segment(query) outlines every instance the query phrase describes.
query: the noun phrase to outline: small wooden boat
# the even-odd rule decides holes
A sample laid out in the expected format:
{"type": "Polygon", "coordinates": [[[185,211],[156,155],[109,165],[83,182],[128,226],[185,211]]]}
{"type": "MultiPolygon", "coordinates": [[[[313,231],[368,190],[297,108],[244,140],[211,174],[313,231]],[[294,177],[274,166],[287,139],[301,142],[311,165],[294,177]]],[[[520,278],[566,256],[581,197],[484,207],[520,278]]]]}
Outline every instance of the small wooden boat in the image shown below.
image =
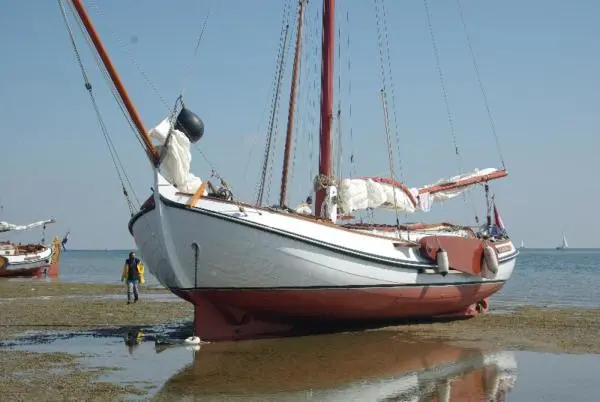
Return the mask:
{"type": "MultiPolygon", "coordinates": [[[[0,277],[25,277],[58,276],[60,268],[59,265],[61,250],[61,242],[59,238],[55,237],[50,245],[43,244],[43,239],[41,243],[23,244],[20,243],[16,244],[10,241],[0,242],[0,277]]],[[[27,225],[16,225],[5,222],[0,222],[0,233],[7,232],[28,230],[40,226],[45,227],[49,223],[56,222],[52,219],[37,222],[27,225]]]]}

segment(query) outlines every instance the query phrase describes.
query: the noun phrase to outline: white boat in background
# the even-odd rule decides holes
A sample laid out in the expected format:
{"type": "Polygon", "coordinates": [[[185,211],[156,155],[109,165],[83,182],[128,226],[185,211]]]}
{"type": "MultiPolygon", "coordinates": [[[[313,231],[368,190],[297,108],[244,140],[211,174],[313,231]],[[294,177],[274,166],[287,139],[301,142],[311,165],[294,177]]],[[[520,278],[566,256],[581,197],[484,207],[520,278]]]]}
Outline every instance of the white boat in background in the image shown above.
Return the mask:
{"type": "MultiPolygon", "coordinates": [[[[272,207],[263,204],[264,169],[257,202],[253,204],[236,199],[223,179],[219,189],[190,173],[190,144],[198,141],[204,133],[204,123],[179,100],[172,114],[151,130],[146,129],[81,1],[71,0],[73,8],[95,47],[128,115],[145,147],[154,171],[154,192],[130,220],[129,227],[148,269],[162,285],[195,305],[195,334],[205,340],[245,339],[269,335],[290,335],[305,327],[404,319],[409,317],[468,316],[487,311],[489,296],[498,291],[511,276],[518,252],[505,230],[494,203],[494,220],[491,215],[492,206],[489,182],[507,176],[506,169],[489,168],[455,176],[427,186],[409,187],[395,180],[392,166],[389,177],[337,177],[333,169],[333,99],[335,32],[335,1],[323,0],[322,21],[319,172],[314,181],[315,207],[305,205],[295,210],[287,207],[286,192],[298,64],[305,1],[299,1],[296,49],[282,179],[280,205],[272,207]],[[484,189],[488,208],[485,224],[475,228],[455,223],[383,224],[347,223],[354,212],[378,208],[404,213],[427,211],[434,205],[455,197],[477,185],[484,189]]],[[[91,85],[85,81],[91,96],[91,85]]]]}
{"type": "MultiPolygon", "coordinates": [[[[60,239],[55,237],[51,245],[45,245],[43,239],[41,243],[21,244],[22,243],[15,244],[10,241],[0,241],[0,277],[25,277],[58,276],[60,268],[60,239]]],[[[0,223],[0,233],[8,233],[28,230],[39,227],[45,228],[47,224],[54,223],[53,219],[35,222],[27,225],[17,225],[2,221],[0,223]]]]}
{"type": "Polygon", "coordinates": [[[522,239],[519,247],[519,249],[524,249],[525,247],[524,241],[522,239]]]}
{"type": "Polygon", "coordinates": [[[558,250],[560,250],[569,248],[568,243],[567,241],[565,232],[563,232],[562,235],[562,241],[560,245],[555,247],[558,250]]]}

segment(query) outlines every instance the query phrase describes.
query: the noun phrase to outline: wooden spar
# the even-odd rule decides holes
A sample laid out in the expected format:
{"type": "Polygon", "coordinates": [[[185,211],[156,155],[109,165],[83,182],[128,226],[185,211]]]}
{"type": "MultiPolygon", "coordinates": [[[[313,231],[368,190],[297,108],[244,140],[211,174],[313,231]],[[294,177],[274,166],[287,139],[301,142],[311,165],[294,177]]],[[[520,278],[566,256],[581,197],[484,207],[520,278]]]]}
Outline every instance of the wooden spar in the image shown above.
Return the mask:
{"type": "Polygon", "coordinates": [[[202,198],[206,189],[208,185],[208,181],[204,181],[189,200],[187,204],[188,207],[194,207],[200,198],[202,198]]]}
{"type": "Polygon", "coordinates": [[[299,0],[299,12],[297,26],[297,30],[296,47],[295,52],[289,105],[287,126],[282,175],[280,198],[280,207],[284,207],[286,203],[287,189],[289,162],[291,154],[292,133],[294,121],[295,106],[296,92],[297,94],[298,73],[300,61],[300,54],[302,43],[302,32],[304,12],[304,6],[305,0],[299,0]]]}
{"type": "MultiPolygon", "coordinates": [[[[438,192],[456,189],[479,183],[486,182],[501,178],[507,176],[508,174],[506,170],[498,170],[489,174],[485,175],[438,184],[421,188],[418,190],[418,194],[428,193],[432,194],[438,192]]],[[[416,201],[410,190],[402,183],[387,178],[371,177],[365,177],[362,179],[370,179],[376,182],[388,184],[401,189],[408,195],[411,200],[416,206],[416,201]]]]}
{"type": "MultiPolygon", "coordinates": [[[[331,127],[333,116],[333,79],[334,57],[334,48],[335,0],[323,0],[323,18],[322,22],[323,26],[322,51],[321,88],[320,131],[319,172],[319,177],[324,177],[329,180],[332,176],[332,150],[331,127]]],[[[316,194],[315,207],[314,214],[320,217],[323,201],[324,203],[326,189],[319,186],[316,194]]]]}
{"type": "Polygon", "coordinates": [[[84,25],[86,29],[114,84],[118,92],[146,147],[147,154],[154,166],[158,166],[159,156],[147,133],[143,123],[118,74],[93,24],[90,19],[84,6],[81,0],[71,0],[75,9],[84,25]]]}
{"type": "Polygon", "coordinates": [[[432,194],[438,192],[450,190],[467,186],[479,183],[486,182],[504,177],[508,175],[507,170],[498,170],[487,175],[479,176],[474,177],[457,181],[439,184],[426,187],[419,189],[419,194],[428,193],[432,194]]]}

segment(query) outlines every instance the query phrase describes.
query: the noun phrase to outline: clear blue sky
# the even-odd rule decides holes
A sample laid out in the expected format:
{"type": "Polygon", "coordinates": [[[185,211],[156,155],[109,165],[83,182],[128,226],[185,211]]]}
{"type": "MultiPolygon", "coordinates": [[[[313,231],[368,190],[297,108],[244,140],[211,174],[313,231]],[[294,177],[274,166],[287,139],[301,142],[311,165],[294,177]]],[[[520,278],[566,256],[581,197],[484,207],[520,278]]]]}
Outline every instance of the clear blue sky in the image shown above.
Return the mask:
{"type": "MultiPolygon", "coordinates": [[[[530,247],[553,247],[565,229],[572,247],[600,247],[600,220],[597,207],[600,196],[599,172],[600,40],[600,2],[589,0],[509,0],[501,2],[462,0],[464,13],[510,176],[492,184],[504,222],[517,243],[523,238],[530,247]]],[[[71,48],[56,2],[8,1],[0,14],[0,115],[1,119],[0,202],[3,206],[1,219],[22,224],[54,216],[59,222],[48,229],[48,235],[62,235],[70,228],[72,248],[132,248],[133,242],[127,230],[128,210],[71,48]]],[[[184,86],[186,103],[205,120],[205,136],[198,144],[241,199],[254,200],[267,118],[264,112],[272,84],[281,23],[281,2],[253,2],[238,0],[120,1],[85,2],[148,128],[163,120],[168,111],[137,69],[138,64],[170,106],[184,86]],[[211,12],[198,56],[193,57],[194,46],[204,17],[211,12]]],[[[456,165],[422,0],[386,1],[403,170],[408,186],[419,186],[456,173],[456,165]]],[[[354,149],[357,175],[385,175],[388,171],[382,119],[375,9],[372,1],[338,1],[338,20],[343,41],[341,61],[343,114],[352,106],[352,118],[344,117],[344,150],[354,149]],[[347,68],[348,55],[346,41],[349,35],[351,71],[347,68]],[[352,85],[352,97],[348,96],[348,80],[352,85]]],[[[500,162],[491,133],[455,1],[429,0],[430,7],[449,99],[465,170],[499,166],[500,162]]],[[[151,184],[150,167],[97,70],[91,54],[78,34],[80,47],[109,130],[140,198],[147,198],[151,184]]],[[[293,205],[306,196],[318,159],[308,151],[310,142],[307,129],[299,136],[292,195],[293,205]]],[[[308,78],[301,87],[307,89],[315,82],[316,11],[319,1],[310,2],[305,28],[311,33],[303,66],[308,78]]],[[[408,220],[459,220],[472,217],[471,209],[459,198],[427,214],[418,214],[408,220]]],[[[193,171],[204,179],[211,170],[197,151],[193,150],[193,171]]],[[[281,151],[288,91],[283,91],[277,150],[281,151]]],[[[276,202],[280,162],[274,168],[270,202],[276,202]]],[[[301,93],[303,106],[319,101],[314,91],[301,93]]],[[[299,126],[312,128],[310,114],[299,112],[299,126]]],[[[39,232],[18,236],[17,240],[38,239],[39,232]]],[[[287,69],[283,88],[288,88],[291,68],[287,69]]]]}

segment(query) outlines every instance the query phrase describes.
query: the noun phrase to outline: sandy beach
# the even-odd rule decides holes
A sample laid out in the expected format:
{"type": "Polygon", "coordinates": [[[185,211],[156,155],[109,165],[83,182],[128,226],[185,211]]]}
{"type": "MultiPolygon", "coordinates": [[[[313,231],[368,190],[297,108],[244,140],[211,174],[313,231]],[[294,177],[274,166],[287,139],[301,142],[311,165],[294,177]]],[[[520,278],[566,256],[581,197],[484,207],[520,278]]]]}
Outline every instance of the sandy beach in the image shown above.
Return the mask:
{"type": "MultiPolygon", "coordinates": [[[[49,353],[36,353],[10,348],[24,335],[42,342],[45,334],[56,330],[75,334],[88,330],[120,337],[129,327],[144,328],[169,323],[178,326],[179,336],[191,335],[192,305],[169,297],[169,292],[159,288],[143,288],[141,302],[127,306],[123,286],[35,282],[11,282],[1,281],[0,286],[0,306],[1,312],[0,339],[2,351],[0,361],[6,375],[0,384],[0,393],[11,400],[58,399],[114,400],[126,395],[144,395],[148,391],[142,387],[99,380],[102,375],[120,368],[108,366],[82,369],[81,360],[86,358],[85,350],[78,353],[55,352],[49,353]]],[[[512,310],[503,310],[473,319],[447,322],[409,324],[368,330],[373,331],[392,331],[407,338],[450,343],[465,347],[491,347],[499,349],[524,350],[571,354],[600,353],[600,342],[596,336],[600,329],[600,309],[544,308],[523,306],[512,310]]],[[[284,359],[291,351],[284,347],[271,350],[273,359],[284,359]]],[[[294,350],[298,350],[298,342],[309,346],[311,336],[294,343],[294,350]]]]}

